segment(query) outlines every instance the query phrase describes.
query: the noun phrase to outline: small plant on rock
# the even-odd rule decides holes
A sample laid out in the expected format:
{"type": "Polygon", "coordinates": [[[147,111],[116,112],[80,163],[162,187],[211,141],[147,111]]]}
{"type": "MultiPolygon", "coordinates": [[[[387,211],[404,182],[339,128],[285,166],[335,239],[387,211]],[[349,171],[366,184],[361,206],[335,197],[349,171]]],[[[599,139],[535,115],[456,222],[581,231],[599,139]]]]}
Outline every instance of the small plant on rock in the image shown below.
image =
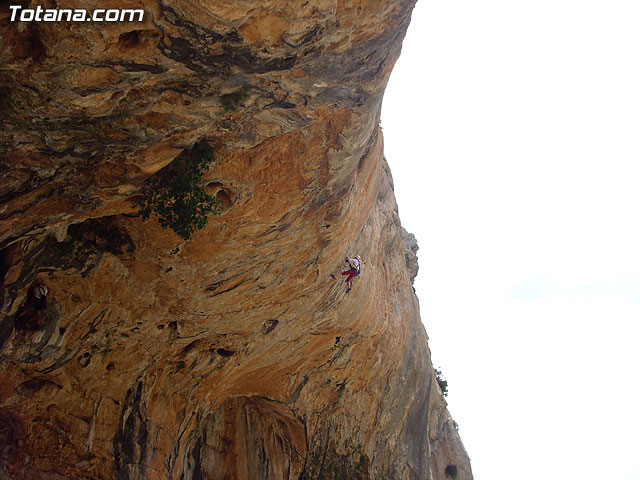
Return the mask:
{"type": "Polygon", "coordinates": [[[142,189],[142,196],[137,202],[140,208],[139,212],[144,220],[148,219],[152,213],[158,216],[159,223],[164,228],[170,228],[185,240],[189,240],[195,231],[203,228],[207,223],[207,216],[210,212],[215,215],[222,213],[223,207],[213,196],[206,193],[200,185],[204,173],[214,162],[213,150],[209,145],[202,143],[194,145],[190,150],[185,150],[168,165],[148,179],[142,189]]]}
{"type": "Polygon", "coordinates": [[[441,370],[434,368],[434,370],[438,384],[445,398],[448,394],[448,383],[444,377],[441,370]]]}
{"type": "Polygon", "coordinates": [[[238,107],[243,106],[246,101],[250,97],[246,89],[243,88],[234,92],[227,94],[221,96],[221,102],[225,112],[232,111],[236,111],[238,107]]]}

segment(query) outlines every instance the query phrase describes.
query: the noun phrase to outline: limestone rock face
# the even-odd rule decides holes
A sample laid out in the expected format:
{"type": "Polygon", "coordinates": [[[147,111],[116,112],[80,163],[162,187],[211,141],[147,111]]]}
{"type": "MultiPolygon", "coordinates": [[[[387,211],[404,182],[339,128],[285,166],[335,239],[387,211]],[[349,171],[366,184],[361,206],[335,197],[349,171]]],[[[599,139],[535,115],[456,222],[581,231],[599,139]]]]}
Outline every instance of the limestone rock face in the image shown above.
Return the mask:
{"type": "MultiPolygon", "coordinates": [[[[5,5],[0,12],[0,156],[0,477],[12,479],[372,479],[471,479],[470,465],[434,378],[426,338],[404,253],[403,237],[378,124],[382,95],[410,19],[413,1],[232,1],[171,0],[116,3],[106,0],[99,8],[145,8],[142,23],[11,22],[5,5]],[[217,156],[202,185],[226,207],[188,242],[151,220],[142,222],[135,200],[144,181],[196,142],[208,142],[217,156]],[[49,287],[48,304],[40,326],[25,325],[18,315],[36,279],[49,287]],[[346,255],[362,255],[362,272],[348,295],[342,279],[331,279],[346,255]]],[[[44,7],[88,8],[86,2],[62,0],[44,7]]]]}

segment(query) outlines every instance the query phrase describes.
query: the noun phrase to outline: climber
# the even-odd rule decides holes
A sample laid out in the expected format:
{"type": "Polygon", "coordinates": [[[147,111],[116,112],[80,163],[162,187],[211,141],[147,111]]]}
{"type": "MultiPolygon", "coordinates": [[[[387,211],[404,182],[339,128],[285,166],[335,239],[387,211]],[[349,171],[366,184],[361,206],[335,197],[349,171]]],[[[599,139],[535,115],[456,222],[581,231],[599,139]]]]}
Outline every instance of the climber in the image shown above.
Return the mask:
{"type": "Polygon", "coordinates": [[[33,288],[34,305],[37,311],[44,313],[46,309],[47,303],[47,299],[48,289],[42,280],[38,280],[33,288]]]}
{"type": "Polygon", "coordinates": [[[16,317],[16,327],[24,329],[35,329],[41,326],[44,318],[44,314],[46,310],[48,289],[42,280],[38,280],[35,284],[27,293],[27,301],[19,310],[16,317]]]}
{"type": "MultiPolygon", "coordinates": [[[[356,255],[355,258],[350,258],[346,257],[344,262],[348,265],[349,270],[343,272],[340,274],[347,277],[345,282],[347,285],[347,292],[351,291],[352,285],[352,279],[356,276],[360,276],[361,259],[359,255],[356,255]]],[[[331,278],[336,278],[332,273],[331,278]]]]}

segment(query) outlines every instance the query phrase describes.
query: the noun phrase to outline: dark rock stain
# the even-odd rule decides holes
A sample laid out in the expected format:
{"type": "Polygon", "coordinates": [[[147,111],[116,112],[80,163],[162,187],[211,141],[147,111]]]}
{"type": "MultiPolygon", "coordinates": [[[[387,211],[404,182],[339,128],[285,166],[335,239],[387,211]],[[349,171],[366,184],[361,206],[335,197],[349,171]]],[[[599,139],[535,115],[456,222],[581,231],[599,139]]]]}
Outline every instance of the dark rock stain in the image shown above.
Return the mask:
{"type": "Polygon", "coordinates": [[[147,445],[149,434],[148,423],[143,414],[143,404],[142,400],[143,382],[139,381],[128,390],[124,401],[118,430],[113,438],[114,458],[116,476],[117,480],[131,480],[141,478],[146,478],[146,469],[147,445]]]}
{"type": "Polygon", "coordinates": [[[309,379],[309,377],[308,376],[304,376],[302,380],[298,385],[293,393],[289,399],[289,403],[296,403],[298,400],[301,392],[304,387],[307,383],[309,379]]]}

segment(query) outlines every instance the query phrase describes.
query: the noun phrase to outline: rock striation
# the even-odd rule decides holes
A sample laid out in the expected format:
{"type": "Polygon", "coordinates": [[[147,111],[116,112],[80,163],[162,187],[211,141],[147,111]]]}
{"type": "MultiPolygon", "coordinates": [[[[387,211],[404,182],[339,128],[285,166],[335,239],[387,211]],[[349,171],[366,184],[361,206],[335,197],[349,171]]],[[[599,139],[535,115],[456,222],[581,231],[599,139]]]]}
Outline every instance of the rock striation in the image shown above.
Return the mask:
{"type": "MultiPolygon", "coordinates": [[[[410,19],[413,1],[239,1],[169,0],[116,3],[106,0],[100,8],[145,8],[144,21],[96,24],[76,22],[11,22],[5,5],[0,12],[0,166],[0,477],[11,479],[364,479],[472,479],[469,462],[435,379],[411,281],[417,272],[416,243],[402,232],[378,123],[382,96],[410,19]],[[216,160],[202,184],[226,209],[188,242],[138,215],[136,200],[144,181],[198,141],[214,147],[216,160]],[[17,315],[36,279],[49,287],[48,304],[41,326],[25,328],[17,315]],[[362,255],[363,272],[348,295],[342,281],[331,279],[346,255],[362,255]]],[[[88,8],[86,2],[60,0],[44,7],[88,8]]]]}

